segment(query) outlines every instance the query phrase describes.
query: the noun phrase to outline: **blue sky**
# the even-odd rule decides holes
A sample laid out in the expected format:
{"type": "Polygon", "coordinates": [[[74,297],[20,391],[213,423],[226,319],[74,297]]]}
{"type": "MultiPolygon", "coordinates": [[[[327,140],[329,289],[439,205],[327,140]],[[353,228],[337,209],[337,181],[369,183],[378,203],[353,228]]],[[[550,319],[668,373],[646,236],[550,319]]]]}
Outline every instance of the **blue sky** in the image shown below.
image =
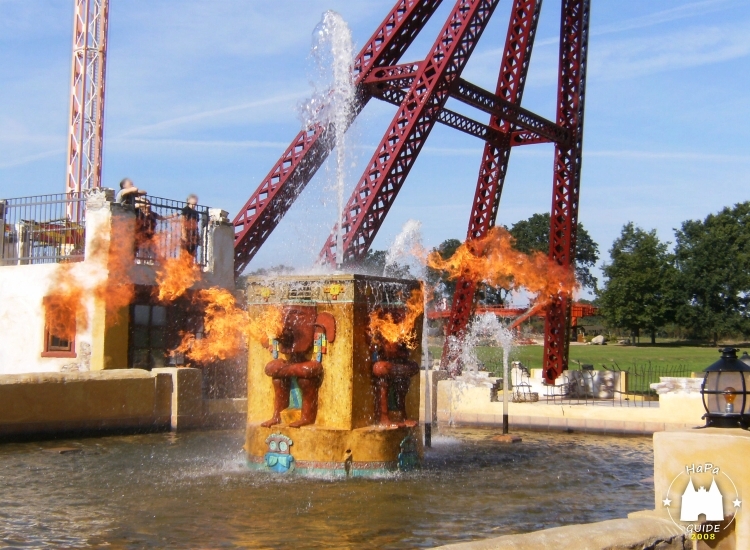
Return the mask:
{"type": "MultiPolygon", "coordinates": [[[[350,24],[357,52],[392,5],[394,0],[276,0],[272,2],[251,0],[111,0],[103,183],[112,188],[126,175],[154,195],[181,199],[189,192],[199,193],[202,203],[226,209],[233,218],[299,129],[298,104],[311,94],[310,82],[316,78],[309,52],[312,32],[326,8],[339,11],[350,24]]],[[[603,258],[624,224],[631,220],[671,241],[673,228],[750,197],[750,3],[745,0],[592,0],[589,77],[587,93],[580,219],[602,249],[603,258]]],[[[0,198],[63,191],[73,4],[71,0],[0,0],[0,66],[0,198]]],[[[422,221],[426,245],[434,246],[447,238],[464,238],[483,144],[476,139],[438,125],[432,133],[374,244],[385,249],[410,217],[422,221]]],[[[331,187],[333,167],[325,164],[252,263],[251,268],[278,264],[309,265],[315,259],[335,219],[335,197],[331,187]]],[[[498,223],[507,225],[550,208],[553,149],[547,144],[513,149],[498,223]]],[[[559,0],[545,0],[523,105],[554,120],[559,0]]],[[[349,189],[354,186],[396,108],[372,101],[350,131],[349,189]]],[[[511,1],[503,0],[462,76],[488,89],[494,89],[511,1]]],[[[454,2],[446,1],[402,60],[418,60],[425,55],[454,2]]],[[[454,108],[485,121],[487,116],[454,104],[454,108]]]]}

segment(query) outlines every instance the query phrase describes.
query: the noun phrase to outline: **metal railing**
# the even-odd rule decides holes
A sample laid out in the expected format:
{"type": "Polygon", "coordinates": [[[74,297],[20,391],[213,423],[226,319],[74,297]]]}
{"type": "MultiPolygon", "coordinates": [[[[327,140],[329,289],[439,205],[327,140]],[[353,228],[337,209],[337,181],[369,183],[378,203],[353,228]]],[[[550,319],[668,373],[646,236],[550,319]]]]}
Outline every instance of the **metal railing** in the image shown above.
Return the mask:
{"type": "Polygon", "coordinates": [[[82,261],[84,256],[85,236],[85,193],[62,193],[0,200],[0,266],[82,261]]]}
{"type": "Polygon", "coordinates": [[[209,207],[197,204],[191,212],[187,203],[159,197],[146,196],[137,198],[134,202],[136,216],[135,239],[136,244],[135,257],[137,263],[155,263],[158,259],[179,257],[183,250],[192,255],[196,264],[203,266],[207,265],[208,245],[209,207]]]}
{"type": "Polygon", "coordinates": [[[605,405],[635,407],[657,406],[658,402],[658,394],[649,386],[653,383],[659,382],[662,377],[690,377],[691,370],[681,365],[653,365],[649,362],[645,364],[635,364],[625,369],[616,364],[610,366],[602,365],[604,370],[585,369],[564,371],[562,384],[548,386],[544,399],[549,403],[579,405],[605,405]]]}

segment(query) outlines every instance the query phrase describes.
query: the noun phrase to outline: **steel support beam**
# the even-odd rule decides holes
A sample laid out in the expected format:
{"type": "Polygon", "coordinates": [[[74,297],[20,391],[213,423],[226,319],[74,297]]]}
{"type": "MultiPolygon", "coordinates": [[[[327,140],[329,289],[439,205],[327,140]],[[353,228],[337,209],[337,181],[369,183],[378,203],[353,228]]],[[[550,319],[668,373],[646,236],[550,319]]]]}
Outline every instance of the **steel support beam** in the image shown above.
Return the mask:
{"type": "MultiPolygon", "coordinates": [[[[506,136],[497,130],[463,115],[450,110],[443,108],[438,116],[438,122],[445,125],[488,142],[499,144],[505,140],[506,136]]],[[[374,97],[397,106],[400,106],[407,93],[399,87],[395,86],[382,86],[376,89],[371,88],[374,97]]]]}
{"type": "MultiPolygon", "coordinates": [[[[573,268],[575,257],[581,171],[585,89],[587,61],[590,0],[562,0],[561,31],[557,109],[557,124],[570,132],[572,137],[568,146],[556,144],[551,214],[549,258],[561,265],[573,268]]],[[[545,342],[543,376],[548,381],[552,381],[568,367],[568,357],[570,310],[571,296],[562,295],[555,299],[548,310],[545,323],[545,342]]]]}
{"type": "Polygon", "coordinates": [[[462,102],[508,122],[513,127],[519,127],[539,136],[558,143],[566,143],[570,137],[567,130],[558,126],[552,122],[494,94],[464,80],[459,79],[451,94],[452,97],[462,102]]]}
{"type": "MultiPolygon", "coordinates": [[[[512,105],[518,106],[521,102],[541,7],[543,0],[515,0],[511,13],[495,96],[503,99],[512,105]]],[[[512,145],[512,139],[507,139],[502,145],[485,144],[466,240],[483,238],[495,224],[512,145]]],[[[445,328],[446,336],[460,337],[468,323],[473,310],[477,282],[467,277],[460,277],[457,282],[452,305],[451,316],[445,328]]],[[[505,118],[499,113],[493,113],[490,120],[491,127],[507,135],[512,132],[513,122],[505,118]]],[[[456,362],[446,339],[442,359],[443,369],[456,362]]]]}
{"type": "MultiPolygon", "coordinates": [[[[66,185],[66,193],[76,193],[100,187],[101,183],[106,61],[107,53],[108,16],[109,0],[75,0],[71,76],[71,86],[68,128],[66,185]]],[[[68,212],[70,219],[80,219],[84,212],[77,210],[68,212]]]]}
{"type": "MultiPolygon", "coordinates": [[[[368,250],[434,125],[439,122],[484,140],[485,144],[466,240],[483,238],[495,224],[511,149],[516,146],[552,142],[556,145],[553,202],[551,216],[550,258],[562,265],[572,267],[576,238],[581,157],[586,59],[590,0],[562,0],[562,10],[557,119],[554,123],[520,107],[539,16],[542,0],[514,0],[495,94],[461,80],[460,75],[499,0],[457,0],[438,38],[425,61],[395,64],[441,2],[437,0],[400,0],[356,59],[355,68],[358,103],[353,110],[355,117],[373,96],[396,105],[398,110],[345,208],[342,228],[345,261],[361,258],[368,250]],[[444,107],[451,97],[491,115],[487,125],[444,107]]],[[[236,273],[241,273],[332,149],[331,128],[316,127],[302,130],[234,220],[236,273]]],[[[559,296],[548,308],[545,329],[545,377],[549,382],[567,368],[569,296],[559,296]]],[[[446,335],[461,335],[472,313],[477,281],[459,277],[446,335]]],[[[321,252],[322,262],[334,263],[336,255],[336,227],[321,252]]],[[[446,351],[443,356],[444,366],[452,359],[446,351]]]]}

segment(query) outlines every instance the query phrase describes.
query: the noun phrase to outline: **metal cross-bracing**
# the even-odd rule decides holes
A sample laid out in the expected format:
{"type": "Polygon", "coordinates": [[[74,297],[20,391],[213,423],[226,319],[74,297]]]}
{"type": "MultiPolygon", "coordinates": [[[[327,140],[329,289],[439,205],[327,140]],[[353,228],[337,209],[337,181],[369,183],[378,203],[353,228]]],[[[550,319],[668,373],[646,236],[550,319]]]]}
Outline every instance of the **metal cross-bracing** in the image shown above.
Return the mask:
{"type": "Polygon", "coordinates": [[[506,121],[510,124],[527,130],[550,141],[561,143],[567,142],[569,136],[567,130],[558,126],[554,123],[522,108],[518,105],[504,99],[462,79],[459,79],[452,94],[454,98],[494,116],[498,119],[506,121]]]}
{"type": "MultiPolygon", "coordinates": [[[[331,128],[317,125],[312,128],[301,130],[234,219],[235,237],[235,270],[238,275],[244,270],[262,245],[324,161],[334,146],[331,128]]],[[[389,67],[397,62],[439,6],[442,0],[399,0],[354,60],[353,69],[358,101],[353,110],[354,117],[362,110],[371,97],[364,82],[374,69],[382,66],[389,67]]]]}
{"type": "MultiPolygon", "coordinates": [[[[103,124],[109,0],[75,0],[73,36],[73,48],[71,76],[71,95],[67,152],[66,193],[75,193],[100,187],[101,181],[103,124]]],[[[73,217],[79,217],[83,212],[68,212],[73,217]]]]}
{"type": "MultiPolygon", "coordinates": [[[[474,120],[466,116],[444,108],[439,113],[437,122],[489,142],[500,143],[504,138],[503,134],[487,125],[474,120]]],[[[371,90],[374,97],[397,106],[401,106],[407,92],[399,87],[389,85],[379,87],[371,90]]]]}
{"type": "MultiPolygon", "coordinates": [[[[563,266],[573,266],[576,244],[582,156],[586,65],[587,59],[590,0],[563,0],[562,5],[557,112],[557,124],[571,132],[571,139],[567,147],[556,143],[550,234],[550,258],[563,266]]],[[[544,378],[551,382],[567,368],[568,357],[570,308],[571,297],[562,295],[554,301],[548,311],[545,325],[544,378]]]]}
{"type": "MultiPolygon", "coordinates": [[[[499,1],[495,0],[458,0],[425,60],[420,67],[396,114],[345,208],[342,219],[344,260],[356,259],[366,254],[379,228],[450,95],[452,85],[459,77],[499,1]]],[[[320,255],[331,264],[336,256],[336,240],[334,230],[320,255]]]]}
{"type": "MultiPolygon", "coordinates": [[[[489,142],[485,144],[467,235],[468,240],[484,237],[495,224],[513,141],[511,134],[517,121],[508,119],[513,110],[493,111],[490,122],[492,128],[505,134],[504,142],[497,144],[489,142]]],[[[542,0],[515,0],[511,13],[495,95],[511,106],[520,107],[537,27],[542,0]]],[[[460,276],[456,285],[450,318],[445,328],[446,336],[459,336],[464,331],[472,314],[476,290],[476,281],[460,276]]],[[[446,338],[441,364],[446,367],[456,360],[446,338]]]]}

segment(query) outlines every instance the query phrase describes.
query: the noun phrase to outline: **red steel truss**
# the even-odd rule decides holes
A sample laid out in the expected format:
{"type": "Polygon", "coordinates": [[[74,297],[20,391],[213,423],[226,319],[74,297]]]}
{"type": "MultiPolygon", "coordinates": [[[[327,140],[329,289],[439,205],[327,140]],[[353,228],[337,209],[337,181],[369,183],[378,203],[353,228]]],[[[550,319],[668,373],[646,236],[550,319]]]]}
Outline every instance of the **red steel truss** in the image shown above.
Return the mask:
{"type": "MultiPolygon", "coordinates": [[[[467,235],[467,239],[482,238],[495,224],[511,150],[512,121],[500,114],[490,118],[490,127],[503,133],[505,139],[499,144],[485,143],[467,235]]],[[[534,41],[542,0],[515,0],[510,20],[495,94],[515,106],[520,106],[534,41]]],[[[457,336],[465,329],[473,312],[476,287],[476,282],[468,278],[462,277],[457,281],[450,318],[446,327],[446,335],[457,336]]],[[[446,338],[442,359],[442,363],[445,368],[455,360],[446,338]]]]}
{"type": "MultiPolygon", "coordinates": [[[[484,140],[485,145],[467,236],[468,240],[483,237],[495,224],[511,147],[554,141],[556,154],[549,258],[569,267],[574,256],[580,174],[586,59],[590,0],[562,0],[562,13],[557,122],[551,122],[520,107],[542,0],[514,0],[495,94],[461,79],[461,73],[500,0],[457,0],[428,56],[422,61],[398,64],[401,56],[438,7],[441,0],[399,1],[357,57],[354,65],[358,102],[354,110],[355,117],[372,96],[398,106],[398,110],[346,206],[343,217],[343,254],[346,261],[365,256],[435,123],[441,123],[484,140]],[[487,125],[444,107],[450,97],[491,115],[487,125]]],[[[235,268],[241,273],[332,149],[331,129],[318,126],[301,131],[235,219],[235,268]]],[[[566,368],[570,297],[561,296],[549,307],[546,316],[544,377],[552,381],[566,368]]],[[[472,314],[476,287],[471,280],[459,280],[447,329],[448,335],[460,335],[472,314]]],[[[336,227],[321,252],[321,260],[332,264],[336,257],[336,227]]]]}
{"type": "MultiPolygon", "coordinates": [[[[571,138],[567,144],[556,143],[550,234],[550,258],[562,265],[571,266],[574,261],[576,243],[582,156],[586,64],[588,47],[588,35],[590,8],[590,0],[562,0],[562,7],[557,110],[557,124],[570,132],[571,138]]],[[[545,323],[544,376],[547,381],[553,380],[567,368],[568,356],[570,312],[571,302],[570,296],[560,296],[549,308],[545,323]]]]}
{"type": "MultiPolygon", "coordinates": [[[[366,253],[435,123],[493,12],[500,0],[463,0],[456,3],[428,56],[418,67],[391,123],[344,210],[342,224],[344,231],[344,260],[358,258],[366,253]]],[[[328,263],[334,263],[336,255],[335,230],[327,241],[322,253],[328,263]]]]}
{"type": "MultiPolygon", "coordinates": [[[[300,131],[233,221],[235,232],[235,270],[239,274],[243,271],[324,161],[334,146],[332,129],[317,126],[300,131]]],[[[439,6],[442,0],[399,0],[356,57],[354,63],[354,75],[359,101],[354,110],[354,117],[362,110],[371,97],[364,84],[365,80],[377,67],[389,67],[397,62],[439,6]]]]}
{"type": "MultiPolygon", "coordinates": [[[[103,124],[109,0],[75,0],[73,38],[73,48],[71,78],[71,95],[67,152],[66,192],[75,193],[100,187],[101,183],[103,124]]],[[[80,212],[68,214],[80,216],[80,212]]]]}

